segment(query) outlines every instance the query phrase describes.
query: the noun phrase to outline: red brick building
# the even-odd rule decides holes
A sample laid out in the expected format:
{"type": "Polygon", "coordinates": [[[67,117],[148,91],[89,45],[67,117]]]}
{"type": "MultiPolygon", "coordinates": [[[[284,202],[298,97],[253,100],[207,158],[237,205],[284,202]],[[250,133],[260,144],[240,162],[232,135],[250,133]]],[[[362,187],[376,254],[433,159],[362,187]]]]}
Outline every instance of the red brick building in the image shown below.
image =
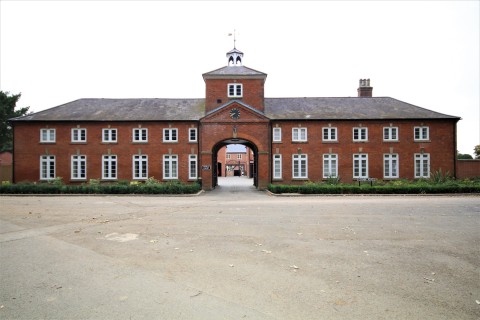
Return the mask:
{"type": "Polygon", "coordinates": [[[253,178],[254,169],[254,155],[253,151],[249,148],[242,145],[234,144],[230,144],[220,149],[217,154],[217,172],[219,177],[222,176],[229,177],[233,176],[237,176],[253,178]]]}
{"type": "Polygon", "coordinates": [[[217,177],[225,174],[226,162],[222,163],[220,150],[228,145],[237,144],[244,145],[253,155],[249,160],[248,175],[253,177],[254,185],[263,190],[271,183],[293,184],[339,177],[344,183],[366,178],[375,178],[380,180],[428,178],[436,169],[456,175],[456,124],[460,118],[431,111],[388,97],[373,97],[369,80],[360,80],[357,97],[331,98],[264,98],[264,86],[267,74],[242,66],[243,53],[234,49],[227,53],[228,66],[203,74],[206,88],[205,98],[197,99],[81,99],[27,116],[11,119],[14,129],[14,181],[47,181],[61,176],[66,183],[81,183],[95,178],[103,181],[132,180],[144,180],[152,176],[162,181],[179,180],[186,182],[201,181],[204,189],[210,190],[217,185],[217,177]]]}

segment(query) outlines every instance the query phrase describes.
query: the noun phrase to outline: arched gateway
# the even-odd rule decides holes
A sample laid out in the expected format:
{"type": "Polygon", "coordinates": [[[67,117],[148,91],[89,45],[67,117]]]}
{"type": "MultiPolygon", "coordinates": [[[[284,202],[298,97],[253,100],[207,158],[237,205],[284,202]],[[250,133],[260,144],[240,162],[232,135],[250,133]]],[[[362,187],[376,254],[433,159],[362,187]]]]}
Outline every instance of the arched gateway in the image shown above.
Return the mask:
{"type": "Polygon", "coordinates": [[[259,113],[240,102],[234,101],[226,105],[202,119],[200,123],[200,137],[202,137],[200,145],[200,156],[202,185],[204,190],[212,190],[217,184],[217,152],[224,146],[230,144],[242,144],[250,148],[254,153],[254,185],[261,190],[267,188],[270,181],[270,153],[269,136],[270,128],[269,121],[259,113]],[[237,119],[231,119],[230,114],[232,110],[240,112],[241,116],[237,119]]]}
{"type": "Polygon", "coordinates": [[[238,176],[240,176],[242,171],[244,172],[248,172],[248,177],[253,179],[253,185],[258,188],[258,148],[254,144],[249,141],[243,139],[234,138],[221,141],[215,145],[212,151],[212,163],[217,165],[211,166],[212,172],[212,186],[214,187],[218,185],[218,177],[223,175],[227,176],[226,172],[229,166],[237,169],[238,173],[238,176]],[[253,153],[253,158],[250,158],[249,155],[245,154],[245,157],[248,162],[240,165],[241,161],[240,160],[234,159],[229,160],[222,164],[226,167],[222,167],[221,161],[219,161],[218,156],[220,149],[229,145],[242,145],[246,147],[249,154],[251,149],[253,153]],[[248,168],[245,168],[245,165],[248,165],[248,168]],[[225,170],[224,174],[221,172],[225,170]]]}

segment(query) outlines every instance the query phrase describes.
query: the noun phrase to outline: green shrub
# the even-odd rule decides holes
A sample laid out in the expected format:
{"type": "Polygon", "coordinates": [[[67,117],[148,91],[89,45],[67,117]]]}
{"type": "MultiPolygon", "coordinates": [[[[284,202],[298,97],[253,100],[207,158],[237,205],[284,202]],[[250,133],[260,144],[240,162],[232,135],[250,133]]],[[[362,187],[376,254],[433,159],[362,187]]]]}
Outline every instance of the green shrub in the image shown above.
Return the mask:
{"type": "Polygon", "coordinates": [[[472,182],[465,183],[465,182],[448,179],[443,183],[436,183],[426,180],[414,181],[412,182],[404,180],[393,181],[385,184],[379,184],[371,186],[368,184],[356,185],[358,184],[342,184],[332,185],[325,183],[317,183],[309,182],[302,185],[275,185],[271,184],[268,189],[273,193],[279,194],[284,193],[317,194],[427,194],[460,193],[480,193],[480,183],[472,182]]]}
{"type": "Polygon", "coordinates": [[[441,168],[438,170],[430,173],[430,182],[435,183],[435,184],[444,183],[452,180],[452,178],[449,171],[447,171],[444,173],[443,173],[441,168]]]}
{"type": "Polygon", "coordinates": [[[104,184],[91,183],[79,185],[67,185],[56,183],[41,183],[37,184],[31,183],[0,185],[0,194],[190,194],[199,192],[201,189],[199,183],[187,184],[176,181],[175,182],[144,184],[114,183],[104,184]]]}
{"type": "Polygon", "coordinates": [[[130,181],[128,180],[119,180],[115,183],[118,185],[126,186],[130,185],[130,181]]]}
{"type": "Polygon", "coordinates": [[[50,184],[57,186],[61,186],[64,185],[63,178],[61,177],[57,177],[53,179],[48,181],[47,183],[50,184]]]}
{"type": "Polygon", "coordinates": [[[90,179],[88,183],[90,185],[100,185],[100,179],[90,179]]]}
{"type": "Polygon", "coordinates": [[[156,179],[152,176],[153,177],[149,177],[145,182],[146,185],[157,185],[162,183],[160,181],[156,179]]]}
{"type": "Polygon", "coordinates": [[[335,177],[330,176],[326,179],[325,183],[329,185],[336,185],[340,184],[340,178],[339,176],[335,177]]]}

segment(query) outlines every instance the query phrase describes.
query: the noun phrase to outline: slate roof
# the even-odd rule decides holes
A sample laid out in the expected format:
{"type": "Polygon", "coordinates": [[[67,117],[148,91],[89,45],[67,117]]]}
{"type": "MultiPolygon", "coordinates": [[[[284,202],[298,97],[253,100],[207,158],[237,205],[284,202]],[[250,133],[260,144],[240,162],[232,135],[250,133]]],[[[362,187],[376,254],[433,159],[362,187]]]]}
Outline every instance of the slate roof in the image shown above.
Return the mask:
{"type": "MultiPolygon", "coordinates": [[[[459,120],[459,117],[444,114],[429,110],[388,97],[345,97],[341,98],[325,97],[309,98],[265,98],[265,116],[273,120],[363,120],[386,119],[446,119],[459,120]]],[[[22,117],[11,119],[11,121],[197,121],[205,116],[205,99],[162,99],[153,98],[149,99],[80,99],[52,108],[22,117]]]]}
{"type": "Polygon", "coordinates": [[[159,121],[164,120],[179,121],[198,120],[205,115],[205,99],[163,99],[151,98],[149,99],[80,99],[52,108],[22,117],[10,119],[14,121],[159,121]]]}
{"type": "Polygon", "coordinates": [[[442,119],[461,119],[458,117],[447,115],[419,107],[393,98],[387,97],[312,97],[310,98],[265,98],[265,116],[271,119],[281,120],[296,119],[300,120],[311,119],[350,120],[361,119],[442,119]]]}
{"type": "Polygon", "coordinates": [[[211,76],[215,77],[224,76],[260,76],[265,77],[268,75],[264,73],[244,66],[227,66],[220,68],[203,74],[203,78],[211,76]]]}

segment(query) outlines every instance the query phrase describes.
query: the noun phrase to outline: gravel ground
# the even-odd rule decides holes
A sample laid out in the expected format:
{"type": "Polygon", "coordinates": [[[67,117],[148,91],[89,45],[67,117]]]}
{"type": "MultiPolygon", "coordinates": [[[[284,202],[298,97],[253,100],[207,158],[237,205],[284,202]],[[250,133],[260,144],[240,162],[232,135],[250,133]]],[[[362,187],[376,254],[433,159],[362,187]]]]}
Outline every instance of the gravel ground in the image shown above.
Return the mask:
{"type": "Polygon", "coordinates": [[[247,178],[222,179],[217,190],[190,197],[139,196],[68,196],[28,197],[0,196],[0,319],[436,319],[480,319],[480,196],[321,196],[277,197],[255,190],[247,178]]]}

